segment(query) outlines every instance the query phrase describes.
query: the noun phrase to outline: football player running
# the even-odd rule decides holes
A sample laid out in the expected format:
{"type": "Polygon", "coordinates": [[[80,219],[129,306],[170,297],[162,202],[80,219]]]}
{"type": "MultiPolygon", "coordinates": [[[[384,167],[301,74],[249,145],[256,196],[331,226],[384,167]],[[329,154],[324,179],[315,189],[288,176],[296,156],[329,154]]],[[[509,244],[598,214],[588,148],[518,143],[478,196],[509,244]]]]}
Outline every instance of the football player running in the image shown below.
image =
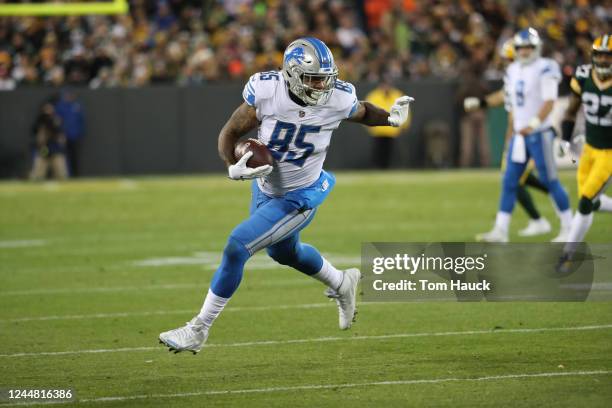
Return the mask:
{"type": "MultiPolygon", "coordinates": [[[[548,190],[533,173],[535,166],[533,160],[529,160],[527,165],[523,173],[520,178],[517,190],[517,201],[526,212],[529,217],[529,221],[527,226],[519,231],[518,235],[524,237],[534,236],[549,233],[551,229],[550,224],[547,219],[540,214],[526,186],[528,186],[548,194],[548,190]]],[[[509,100],[504,89],[502,88],[485,96],[485,98],[481,99],[474,97],[468,97],[464,99],[464,108],[467,113],[477,109],[504,105],[506,110],[510,110],[505,100],[509,100]]],[[[506,68],[515,58],[515,53],[512,37],[504,42],[500,54],[506,68]]],[[[513,134],[513,126],[509,116],[508,125],[506,132],[504,153],[502,153],[502,164],[501,169],[504,174],[506,167],[506,155],[508,142],[513,134]]],[[[481,237],[477,235],[477,240],[481,237]]]]}
{"type": "Polygon", "coordinates": [[[512,213],[517,197],[518,185],[530,158],[534,160],[540,180],[548,190],[556,206],[557,213],[561,221],[561,231],[553,242],[566,242],[572,218],[568,195],[558,180],[552,145],[555,133],[551,125],[549,115],[558,96],[558,84],[561,78],[559,66],[554,60],[541,57],[541,40],[536,30],[530,28],[521,31],[514,36],[513,41],[517,59],[507,69],[504,86],[508,96],[509,120],[512,124],[514,134],[509,143],[506,161],[506,170],[503,177],[500,203],[494,227],[490,232],[478,235],[477,239],[488,242],[508,242],[509,228],[512,213]]]}
{"type": "Polygon", "coordinates": [[[612,176],[612,35],[608,34],[598,37],[592,44],[591,64],[578,66],[571,81],[572,96],[562,124],[562,136],[566,151],[575,156],[578,147],[570,143],[578,110],[583,105],[586,124],[586,141],[580,156],[577,174],[578,194],[579,198],[578,207],[573,219],[564,252],[557,266],[557,271],[561,273],[570,273],[572,257],[578,242],[582,242],[592,223],[594,210],[605,211],[612,211],[612,199],[602,194],[605,190],[612,176]]]}
{"type": "Polygon", "coordinates": [[[408,96],[399,97],[388,112],[367,102],[358,100],[353,84],[337,79],[338,71],[331,52],[323,42],[310,36],[290,43],[284,53],[282,70],[257,73],[250,77],[243,91],[244,102],[235,110],[219,134],[218,143],[220,155],[228,167],[229,177],[234,180],[253,179],[250,217],[241,223],[231,232],[200,312],[185,326],[159,334],[160,341],[172,350],[198,352],[207,340],[211,326],[240,284],[245,263],[254,254],[263,249],[278,263],[289,266],[327,285],[326,295],[336,301],[339,311],[339,327],[343,330],[350,328],[355,316],[356,291],[361,275],[359,269],[338,270],[312,246],[300,241],[300,233],[312,220],[318,208],[334,188],[335,177],[322,169],[333,132],[344,119],[370,126],[400,126],[407,121],[412,98],[408,96]],[[269,148],[275,160],[274,166],[266,165],[248,169],[246,162],[252,153],[247,153],[236,162],[234,155],[234,147],[239,138],[254,129],[258,129],[258,139],[269,148]]]}

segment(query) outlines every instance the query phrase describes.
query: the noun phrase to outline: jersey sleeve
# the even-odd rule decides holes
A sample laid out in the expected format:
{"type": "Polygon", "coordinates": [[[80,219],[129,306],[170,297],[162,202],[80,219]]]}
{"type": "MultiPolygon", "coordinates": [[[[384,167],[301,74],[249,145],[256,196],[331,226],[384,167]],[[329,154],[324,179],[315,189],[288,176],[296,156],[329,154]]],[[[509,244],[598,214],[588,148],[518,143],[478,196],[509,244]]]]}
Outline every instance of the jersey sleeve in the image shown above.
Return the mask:
{"type": "Polygon", "coordinates": [[[341,116],[343,119],[347,119],[354,115],[358,108],[359,103],[354,85],[348,82],[336,80],[334,92],[336,92],[340,95],[340,99],[341,103],[340,106],[341,116]]]}
{"type": "Polygon", "coordinates": [[[255,86],[257,85],[257,80],[258,72],[250,77],[244,88],[242,96],[245,102],[252,107],[256,107],[256,90],[255,86]]]}
{"type": "Polygon", "coordinates": [[[562,77],[560,68],[558,63],[551,59],[545,58],[547,59],[543,59],[543,63],[541,65],[539,74],[542,79],[549,78],[556,81],[557,83],[561,81],[562,77]]]}
{"type": "Polygon", "coordinates": [[[539,70],[540,84],[541,89],[540,89],[543,100],[549,101],[557,99],[558,95],[558,87],[562,77],[559,65],[556,61],[547,58],[543,60],[539,70]]]}
{"type": "Polygon", "coordinates": [[[570,88],[576,95],[581,96],[584,85],[590,74],[590,70],[591,66],[589,65],[579,65],[576,69],[573,77],[570,82],[570,88]]]}
{"type": "Polygon", "coordinates": [[[274,93],[274,89],[281,79],[281,73],[274,71],[267,72],[259,72],[252,75],[244,87],[243,92],[243,100],[249,105],[257,109],[261,106],[263,101],[272,97],[274,93]]]}

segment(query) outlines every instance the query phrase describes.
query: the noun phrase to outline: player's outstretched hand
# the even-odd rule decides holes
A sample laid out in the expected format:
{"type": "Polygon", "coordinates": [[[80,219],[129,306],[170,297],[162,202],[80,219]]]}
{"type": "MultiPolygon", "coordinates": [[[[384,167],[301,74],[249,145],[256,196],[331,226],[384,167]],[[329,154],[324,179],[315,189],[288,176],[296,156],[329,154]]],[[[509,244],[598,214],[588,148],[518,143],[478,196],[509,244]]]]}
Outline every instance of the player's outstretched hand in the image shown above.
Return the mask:
{"type": "Polygon", "coordinates": [[[265,176],[271,173],[274,168],[270,165],[265,165],[254,168],[247,167],[247,162],[252,155],[253,155],[253,151],[249,151],[243,155],[237,163],[229,166],[228,169],[228,178],[235,180],[243,180],[252,179],[265,176]]]}
{"type": "Polygon", "coordinates": [[[399,127],[403,125],[407,120],[409,115],[410,103],[414,102],[414,98],[405,95],[395,100],[393,105],[390,110],[390,115],[388,119],[389,125],[395,127],[399,127]]]}

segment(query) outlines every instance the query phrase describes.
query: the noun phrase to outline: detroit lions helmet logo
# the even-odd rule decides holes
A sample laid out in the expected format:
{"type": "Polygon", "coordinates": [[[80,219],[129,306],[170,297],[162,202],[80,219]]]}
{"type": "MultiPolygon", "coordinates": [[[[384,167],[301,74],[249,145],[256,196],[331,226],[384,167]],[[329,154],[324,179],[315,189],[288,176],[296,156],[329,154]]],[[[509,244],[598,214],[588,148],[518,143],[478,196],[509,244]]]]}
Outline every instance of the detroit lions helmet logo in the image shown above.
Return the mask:
{"type": "Polygon", "coordinates": [[[283,66],[281,72],[291,92],[309,106],[324,105],[329,99],[333,91],[338,74],[338,70],[334,62],[332,53],[322,41],[313,37],[298,38],[290,44],[283,55],[283,66]],[[316,82],[317,86],[311,86],[316,82]]]}
{"type": "Polygon", "coordinates": [[[285,58],[285,63],[289,63],[290,61],[295,60],[299,65],[312,63],[312,59],[305,52],[304,48],[300,47],[294,47],[290,52],[286,53],[285,58]]]}

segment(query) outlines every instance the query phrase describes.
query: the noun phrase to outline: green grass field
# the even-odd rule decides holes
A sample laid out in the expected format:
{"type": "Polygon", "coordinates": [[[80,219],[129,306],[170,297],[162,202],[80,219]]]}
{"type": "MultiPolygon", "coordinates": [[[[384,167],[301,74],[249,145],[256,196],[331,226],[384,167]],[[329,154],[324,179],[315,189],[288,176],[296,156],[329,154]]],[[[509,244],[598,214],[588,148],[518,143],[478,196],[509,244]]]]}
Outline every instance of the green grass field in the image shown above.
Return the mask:
{"type": "MultiPolygon", "coordinates": [[[[248,262],[242,285],[212,329],[208,345],[198,354],[170,354],[156,340],[159,332],[182,325],[198,311],[229,231],[248,213],[249,184],[231,181],[219,176],[86,180],[55,184],[0,182],[0,388],[73,388],[78,402],[66,405],[117,407],[198,407],[231,406],[249,407],[564,406],[612,407],[612,303],[397,303],[360,305],[358,321],[349,332],[338,331],[336,307],[323,296],[323,285],[293,270],[277,266],[260,254],[248,262]]],[[[358,266],[361,241],[469,241],[492,226],[499,193],[499,172],[433,172],[339,173],[336,188],[302,236],[304,241],[314,244],[338,267],[358,266]]],[[[598,214],[587,238],[589,242],[611,242],[612,215],[598,214]]],[[[540,210],[558,225],[547,197],[535,192],[540,210]]],[[[519,209],[512,223],[513,239],[527,220],[519,209]]],[[[566,172],[561,176],[576,203],[573,173],[566,172]]]]}

